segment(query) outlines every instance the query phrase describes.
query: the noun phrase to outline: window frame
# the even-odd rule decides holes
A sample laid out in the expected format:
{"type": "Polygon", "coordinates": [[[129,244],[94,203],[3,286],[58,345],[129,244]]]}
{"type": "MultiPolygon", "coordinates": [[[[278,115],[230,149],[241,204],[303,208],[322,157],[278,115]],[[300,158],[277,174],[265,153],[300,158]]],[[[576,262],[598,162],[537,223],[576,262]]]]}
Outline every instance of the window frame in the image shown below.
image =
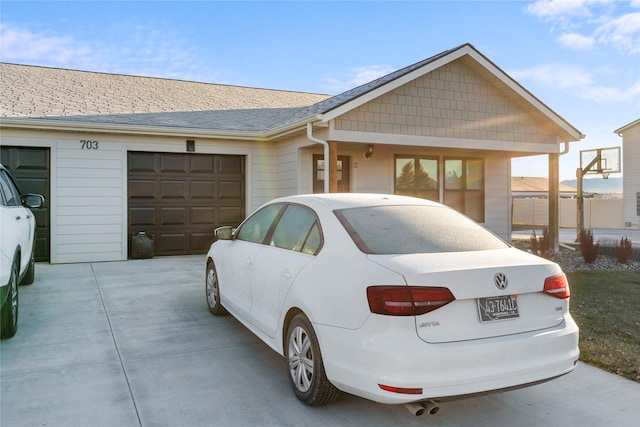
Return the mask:
{"type": "Polygon", "coordinates": [[[394,167],[393,188],[394,194],[408,195],[438,202],[450,206],[480,223],[485,223],[486,219],[486,161],[485,157],[461,156],[448,156],[408,154],[395,154],[394,159],[394,167]],[[402,191],[398,189],[398,160],[412,160],[414,173],[420,160],[436,161],[437,171],[436,188],[432,190],[435,194],[433,198],[422,197],[418,186],[420,181],[414,180],[413,191],[402,191]],[[447,182],[447,161],[460,161],[462,170],[459,188],[449,188],[447,182]],[[479,177],[473,181],[469,179],[468,168],[469,162],[479,162],[479,177]],[[474,199],[480,202],[476,209],[470,210],[474,199]],[[456,204],[451,203],[452,195],[460,202],[456,204]],[[469,188],[470,184],[476,184],[477,188],[469,188]]]}

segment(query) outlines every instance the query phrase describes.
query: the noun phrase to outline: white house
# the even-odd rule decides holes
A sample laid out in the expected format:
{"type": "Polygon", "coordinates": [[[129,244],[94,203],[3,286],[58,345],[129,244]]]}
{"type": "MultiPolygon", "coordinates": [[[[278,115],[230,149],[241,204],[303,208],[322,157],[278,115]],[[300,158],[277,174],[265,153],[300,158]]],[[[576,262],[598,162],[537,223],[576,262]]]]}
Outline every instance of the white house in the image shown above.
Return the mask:
{"type": "Polygon", "coordinates": [[[640,118],[614,131],[617,134],[623,138],[622,148],[623,156],[623,169],[624,173],[623,188],[623,206],[625,227],[631,227],[636,228],[640,227],[640,118]]]}
{"type": "MultiPolygon", "coordinates": [[[[55,263],[128,259],[130,236],[142,230],[155,236],[155,255],[203,253],[213,239],[212,228],[224,224],[235,225],[259,205],[276,196],[324,191],[401,193],[437,200],[464,212],[507,240],[511,234],[511,161],[513,157],[548,154],[550,182],[558,182],[558,156],[583,135],[468,43],[434,56],[336,96],[259,89],[8,64],[1,64],[0,130],[2,162],[18,177],[24,190],[45,193],[48,203],[39,213],[38,258],[55,263]]],[[[551,216],[557,226],[557,205],[550,207],[551,216]]],[[[558,187],[552,185],[551,198],[557,201],[558,187]]]]}

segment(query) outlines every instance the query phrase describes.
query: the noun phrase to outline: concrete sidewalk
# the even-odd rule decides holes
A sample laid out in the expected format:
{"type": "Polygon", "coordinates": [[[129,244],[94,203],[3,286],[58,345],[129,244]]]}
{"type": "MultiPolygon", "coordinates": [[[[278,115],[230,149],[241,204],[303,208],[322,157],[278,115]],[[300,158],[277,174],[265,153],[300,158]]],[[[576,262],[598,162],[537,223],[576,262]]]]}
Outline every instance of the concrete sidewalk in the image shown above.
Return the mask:
{"type": "Polygon", "coordinates": [[[546,384],[506,393],[442,404],[440,412],[432,417],[413,417],[401,406],[382,405],[344,394],[332,405],[311,409],[298,402],[289,387],[283,360],[230,316],[214,317],[207,310],[204,293],[204,255],[106,263],[59,265],[37,264],[35,284],[20,288],[19,330],[15,337],[0,343],[0,426],[284,426],[375,426],[436,424],[440,426],[572,426],[635,425],[640,417],[640,385],[581,363],[575,372],[546,384]]]}

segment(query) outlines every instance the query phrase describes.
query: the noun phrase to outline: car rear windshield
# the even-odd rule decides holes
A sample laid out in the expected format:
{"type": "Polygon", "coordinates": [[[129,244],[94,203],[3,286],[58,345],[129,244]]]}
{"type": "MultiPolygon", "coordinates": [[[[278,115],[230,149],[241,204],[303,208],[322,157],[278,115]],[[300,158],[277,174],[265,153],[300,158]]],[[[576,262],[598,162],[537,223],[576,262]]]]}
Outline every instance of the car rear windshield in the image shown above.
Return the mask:
{"type": "Polygon", "coordinates": [[[336,215],[361,251],[370,254],[400,254],[473,251],[507,248],[508,244],[484,228],[463,215],[447,207],[431,206],[402,205],[400,206],[382,206],[351,208],[335,211],[336,215]]]}

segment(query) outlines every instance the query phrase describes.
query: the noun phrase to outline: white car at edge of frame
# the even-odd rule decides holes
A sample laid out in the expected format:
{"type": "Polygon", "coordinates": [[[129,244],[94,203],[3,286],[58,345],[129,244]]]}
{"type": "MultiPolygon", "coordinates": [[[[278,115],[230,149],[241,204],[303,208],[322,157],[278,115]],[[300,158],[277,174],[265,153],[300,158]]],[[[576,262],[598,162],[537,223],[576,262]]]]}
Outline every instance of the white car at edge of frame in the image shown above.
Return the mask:
{"type": "Polygon", "coordinates": [[[211,245],[206,262],[206,298],[210,312],[217,315],[228,312],[285,359],[289,381],[296,396],[306,405],[324,405],[336,399],[341,391],[385,404],[405,404],[415,415],[437,412],[437,402],[538,384],[571,372],[579,360],[578,329],[569,312],[570,287],[558,264],[515,248],[463,215],[441,204],[411,197],[379,194],[334,193],[283,197],[262,205],[236,228],[221,227],[214,230],[218,240],[211,245]]]}
{"type": "Polygon", "coordinates": [[[18,285],[31,285],[35,279],[35,240],[36,220],[31,208],[40,208],[44,202],[43,196],[36,194],[22,194],[13,178],[4,165],[0,164],[0,310],[0,338],[11,338],[16,334],[18,326],[18,310],[19,306],[18,285]]]}

